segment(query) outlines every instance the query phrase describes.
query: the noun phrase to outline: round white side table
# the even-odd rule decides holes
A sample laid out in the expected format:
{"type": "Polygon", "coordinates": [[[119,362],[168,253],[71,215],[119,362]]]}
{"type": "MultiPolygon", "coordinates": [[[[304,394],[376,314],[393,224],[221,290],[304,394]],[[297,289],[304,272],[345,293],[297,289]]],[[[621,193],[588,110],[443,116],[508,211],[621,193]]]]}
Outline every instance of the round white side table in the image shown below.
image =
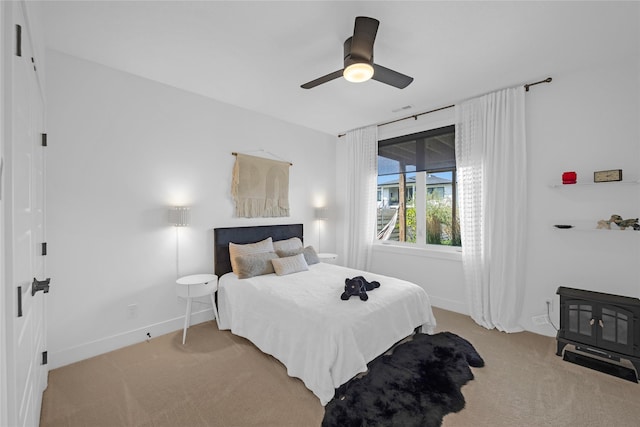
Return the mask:
{"type": "Polygon", "coordinates": [[[332,264],[335,263],[338,257],[337,254],[333,253],[318,253],[317,255],[321,262],[330,263],[332,264]]]}
{"type": "Polygon", "coordinates": [[[185,344],[187,330],[190,325],[192,302],[193,298],[205,296],[209,295],[211,299],[215,318],[218,323],[218,314],[214,295],[217,290],[218,285],[217,280],[217,276],[213,274],[196,274],[179,278],[176,282],[177,284],[176,291],[178,296],[187,299],[187,305],[184,326],[182,344],[185,344]]]}

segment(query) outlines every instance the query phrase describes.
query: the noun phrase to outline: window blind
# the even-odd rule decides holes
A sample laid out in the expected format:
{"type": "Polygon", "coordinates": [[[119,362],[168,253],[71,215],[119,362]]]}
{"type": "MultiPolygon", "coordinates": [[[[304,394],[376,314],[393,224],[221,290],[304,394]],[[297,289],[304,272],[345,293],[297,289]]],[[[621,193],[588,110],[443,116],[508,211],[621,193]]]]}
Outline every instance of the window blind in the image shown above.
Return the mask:
{"type": "Polygon", "coordinates": [[[455,169],[455,125],[402,136],[385,140],[378,142],[378,176],[425,171],[435,172],[455,169]]]}

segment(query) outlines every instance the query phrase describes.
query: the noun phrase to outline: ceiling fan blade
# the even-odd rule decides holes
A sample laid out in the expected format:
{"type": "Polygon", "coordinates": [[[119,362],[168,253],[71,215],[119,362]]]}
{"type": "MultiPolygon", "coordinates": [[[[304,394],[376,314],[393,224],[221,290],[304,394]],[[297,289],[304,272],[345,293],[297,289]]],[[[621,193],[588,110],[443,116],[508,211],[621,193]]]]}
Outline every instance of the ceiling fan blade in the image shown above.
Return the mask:
{"type": "Polygon", "coordinates": [[[300,88],[309,89],[343,76],[343,70],[341,69],[311,81],[300,86],[302,87],[300,88]]]}
{"type": "Polygon", "coordinates": [[[379,21],[373,18],[365,17],[356,17],[351,45],[351,57],[354,59],[362,59],[371,62],[373,58],[373,47],[379,25],[379,21]]]}
{"type": "Polygon", "coordinates": [[[374,72],[372,79],[395,87],[401,89],[407,87],[413,80],[413,78],[403,74],[379,65],[377,64],[373,64],[374,72]]]}

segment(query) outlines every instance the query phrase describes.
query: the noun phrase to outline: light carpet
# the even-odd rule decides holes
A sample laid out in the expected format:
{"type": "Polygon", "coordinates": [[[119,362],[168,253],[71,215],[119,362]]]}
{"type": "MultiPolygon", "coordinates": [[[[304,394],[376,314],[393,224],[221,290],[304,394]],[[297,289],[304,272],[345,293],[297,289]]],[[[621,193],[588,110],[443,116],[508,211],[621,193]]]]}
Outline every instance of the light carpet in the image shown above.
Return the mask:
{"type": "MultiPolygon", "coordinates": [[[[182,330],[51,371],[48,387],[44,394],[41,427],[58,426],[132,426],[291,427],[320,426],[325,411],[317,399],[299,380],[287,376],[285,368],[275,359],[262,353],[249,342],[226,331],[219,331],[213,321],[190,327],[185,346],[181,344],[182,330]]],[[[495,427],[594,426],[632,427],[640,425],[640,385],[563,361],[555,353],[555,339],[526,332],[507,334],[477,326],[468,316],[434,308],[439,331],[449,331],[468,339],[486,361],[483,368],[472,368],[475,379],[461,388],[467,404],[460,412],[446,415],[443,422],[444,427],[489,426],[495,427]]]]}

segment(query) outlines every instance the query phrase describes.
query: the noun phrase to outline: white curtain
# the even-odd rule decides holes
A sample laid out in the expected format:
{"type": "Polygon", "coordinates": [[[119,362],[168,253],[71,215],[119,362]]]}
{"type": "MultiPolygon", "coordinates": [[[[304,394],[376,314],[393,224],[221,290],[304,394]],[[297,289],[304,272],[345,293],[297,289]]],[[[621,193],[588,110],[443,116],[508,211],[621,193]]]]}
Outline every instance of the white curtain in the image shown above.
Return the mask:
{"type": "Polygon", "coordinates": [[[376,197],[377,175],[377,127],[376,125],[358,129],[346,133],[346,194],[347,198],[346,209],[346,244],[345,265],[352,268],[368,270],[371,253],[371,247],[375,234],[376,197]]]}
{"type": "Polygon", "coordinates": [[[525,274],[524,255],[527,222],[526,159],[524,104],[524,87],[502,90],[463,102],[455,106],[456,124],[456,136],[455,141],[462,247],[462,257],[471,317],[479,324],[489,329],[496,328],[502,331],[515,332],[523,330],[519,323],[523,299],[525,274]]]}

